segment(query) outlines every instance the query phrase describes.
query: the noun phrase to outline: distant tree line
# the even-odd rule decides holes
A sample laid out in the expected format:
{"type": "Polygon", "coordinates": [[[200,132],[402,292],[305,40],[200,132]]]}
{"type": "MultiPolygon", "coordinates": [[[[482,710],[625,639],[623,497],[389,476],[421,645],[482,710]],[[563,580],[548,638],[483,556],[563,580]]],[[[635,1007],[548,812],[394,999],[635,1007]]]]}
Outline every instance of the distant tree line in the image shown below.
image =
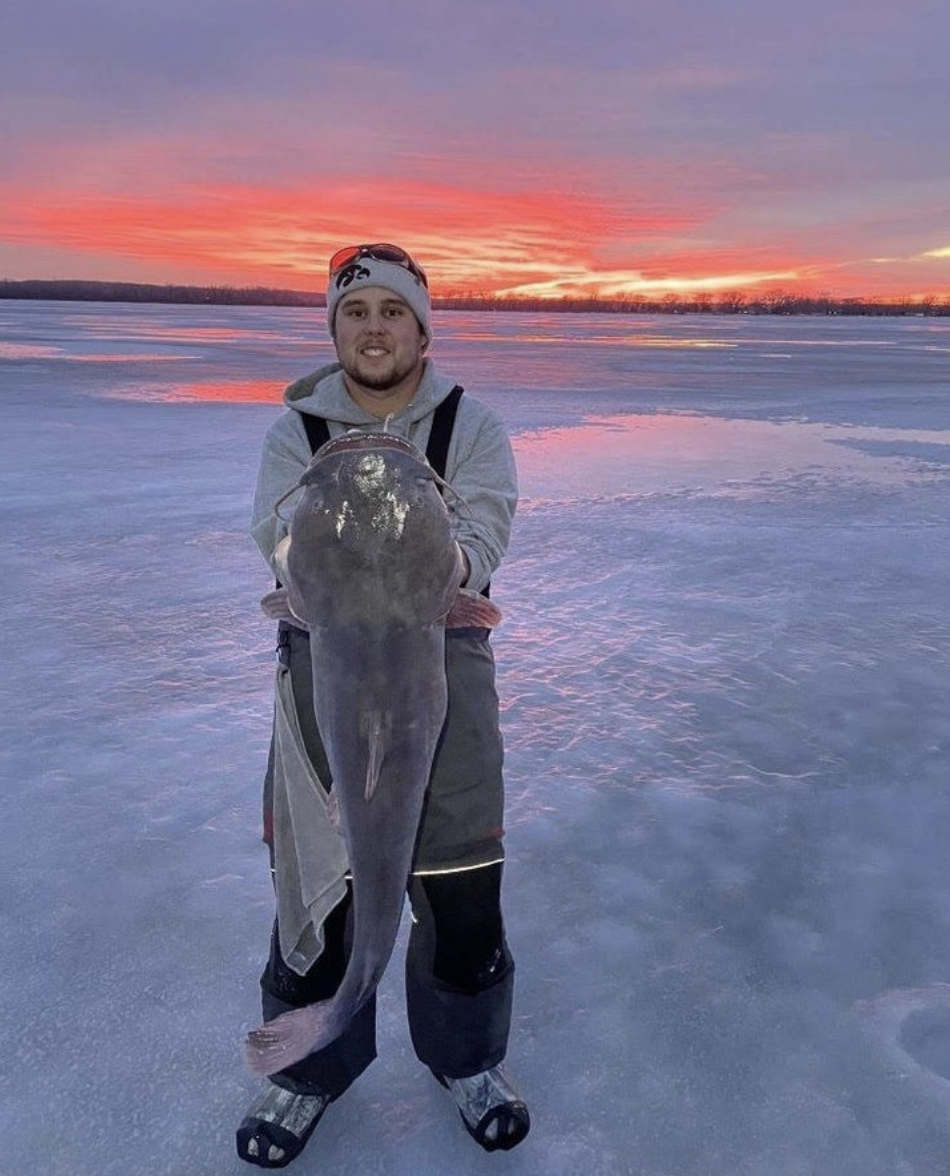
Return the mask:
{"type": "Polygon", "coordinates": [[[134,303],[216,304],[225,305],[325,306],[325,296],[304,292],[270,289],[261,287],[245,288],[222,286],[199,287],[195,286],[80,280],[0,280],[0,298],[10,299],[66,301],[100,301],[134,303]]]}
{"type": "Polygon", "coordinates": [[[855,297],[837,298],[827,294],[809,295],[778,291],[749,291],[737,290],[720,293],[665,294],[658,298],[645,295],[628,295],[609,298],[566,297],[561,299],[527,298],[501,298],[487,294],[435,300],[435,305],[442,309],[501,311],[516,310],[538,312],[562,311],[580,313],[699,314],[800,315],[863,315],[898,316],[907,315],[950,316],[950,293],[917,298],[876,299],[855,297]]]}
{"type": "MultiPolygon", "coordinates": [[[[777,290],[752,292],[737,290],[719,293],[665,294],[657,298],[639,294],[614,297],[517,298],[483,294],[433,299],[437,310],[599,313],[801,315],[950,316],[950,294],[884,299],[855,297],[837,298],[827,294],[807,295],[777,290]]],[[[6,299],[304,307],[325,307],[324,294],[256,287],[196,286],[78,280],[0,280],[0,299],[6,299]]]]}

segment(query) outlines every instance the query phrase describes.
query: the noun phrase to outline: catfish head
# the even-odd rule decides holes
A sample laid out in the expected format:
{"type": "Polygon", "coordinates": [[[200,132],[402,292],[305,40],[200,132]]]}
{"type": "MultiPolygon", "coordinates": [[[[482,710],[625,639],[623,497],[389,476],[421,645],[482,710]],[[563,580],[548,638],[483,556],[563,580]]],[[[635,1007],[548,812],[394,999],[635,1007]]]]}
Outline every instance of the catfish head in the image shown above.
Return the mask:
{"type": "Polygon", "coordinates": [[[303,492],[291,520],[287,561],[289,601],[292,611],[312,628],[337,625],[348,627],[391,625],[406,627],[437,624],[449,613],[464,573],[461,555],[451,533],[450,518],[440,490],[441,481],[418,449],[403,439],[387,433],[354,433],[329,441],[314,455],[298,485],[303,492]]]}

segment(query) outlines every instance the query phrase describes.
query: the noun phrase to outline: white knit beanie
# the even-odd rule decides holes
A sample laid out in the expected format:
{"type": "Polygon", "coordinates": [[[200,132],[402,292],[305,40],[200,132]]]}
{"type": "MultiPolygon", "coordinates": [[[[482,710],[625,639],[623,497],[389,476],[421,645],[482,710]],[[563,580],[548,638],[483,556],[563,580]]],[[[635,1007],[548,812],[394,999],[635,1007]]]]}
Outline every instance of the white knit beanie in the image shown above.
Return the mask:
{"type": "Polygon", "coordinates": [[[431,341],[432,337],[430,297],[426,285],[408,269],[396,263],[378,260],[368,257],[361,257],[342,268],[330,278],[326,293],[328,323],[331,336],[334,335],[335,318],[338,305],[345,296],[358,290],[373,287],[381,287],[392,292],[405,301],[415,315],[424,333],[426,347],[431,341]]]}

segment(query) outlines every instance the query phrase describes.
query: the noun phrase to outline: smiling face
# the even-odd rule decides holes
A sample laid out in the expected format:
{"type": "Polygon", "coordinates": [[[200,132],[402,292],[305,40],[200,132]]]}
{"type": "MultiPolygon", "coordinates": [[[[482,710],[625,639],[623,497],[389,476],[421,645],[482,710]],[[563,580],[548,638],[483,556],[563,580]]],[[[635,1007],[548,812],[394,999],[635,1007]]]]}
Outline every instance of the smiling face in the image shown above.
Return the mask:
{"type": "Polygon", "coordinates": [[[337,309],[334,322],[334,342],[349,393],[359,405],[382,418],[405,407],[412,399],[423,375],[425,339],[419,323],[409,306],[401,297],[383,287],[375,286],[352,292],[342,299],[337,309]]]}

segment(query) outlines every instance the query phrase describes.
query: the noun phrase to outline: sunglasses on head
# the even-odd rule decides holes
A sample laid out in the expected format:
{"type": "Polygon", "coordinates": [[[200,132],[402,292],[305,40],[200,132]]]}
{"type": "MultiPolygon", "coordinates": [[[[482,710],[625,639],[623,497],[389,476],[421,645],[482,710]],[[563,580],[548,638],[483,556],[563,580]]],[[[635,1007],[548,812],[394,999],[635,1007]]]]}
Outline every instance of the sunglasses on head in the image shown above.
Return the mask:
{"type": "Polygon", "coordinates": [[[396,264],[406,269],[416,277],[428,288],[427,276],[424,271],[404,249],[391,244],[380,243],[345,247],[339,250],[331,257],[329,265],[329,275],[331,279],[345,267],[363,258],[396,264]]]}

